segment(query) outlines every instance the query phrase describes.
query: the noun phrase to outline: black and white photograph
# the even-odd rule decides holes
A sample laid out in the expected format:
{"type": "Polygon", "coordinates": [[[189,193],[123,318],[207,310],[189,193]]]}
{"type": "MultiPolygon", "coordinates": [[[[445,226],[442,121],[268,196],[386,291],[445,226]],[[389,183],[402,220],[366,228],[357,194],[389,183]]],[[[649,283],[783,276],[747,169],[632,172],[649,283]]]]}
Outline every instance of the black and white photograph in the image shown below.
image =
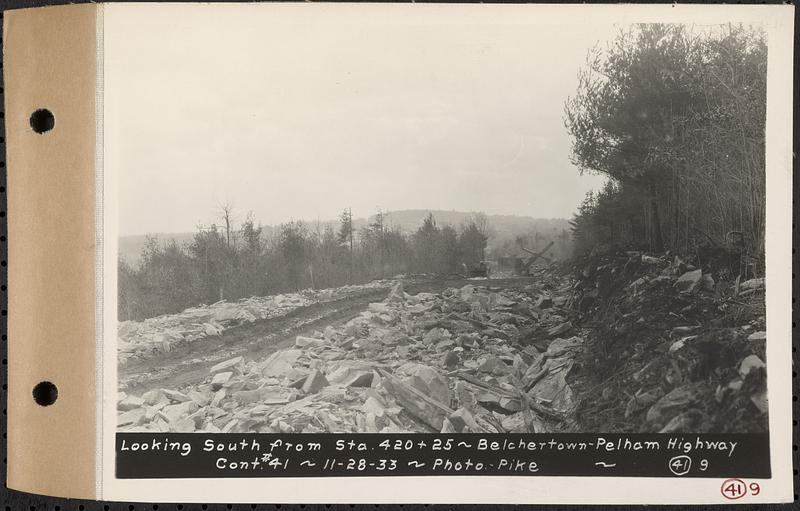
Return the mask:
{"type": "Polygon", "coordinates": [[[150,38],[112,48],[124,81],[107,84],[106,106],[126,122],[107,127],[106,164],[117,168],[117,432],[167,433],[769,433],[765,301],[767,37],[762,25],[719,19],[718,23],[556,23],[548,25],[402,22],[326,25],[321,37],[314,16],[275,25],[268,31],[244,22],[215,38],[192,28],[194,14],[149,20],[150,38]]]}

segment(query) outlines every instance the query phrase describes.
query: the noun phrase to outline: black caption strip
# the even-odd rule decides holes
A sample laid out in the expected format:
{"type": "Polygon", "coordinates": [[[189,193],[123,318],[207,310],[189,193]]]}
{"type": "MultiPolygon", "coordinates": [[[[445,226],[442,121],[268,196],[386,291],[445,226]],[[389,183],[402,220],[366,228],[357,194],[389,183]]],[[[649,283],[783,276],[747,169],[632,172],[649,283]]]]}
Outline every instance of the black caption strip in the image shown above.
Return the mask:
{"type": "Polygon", "coordinates": [[[116,477],[122,479],[173,478],[280,477],[466,475],[692,477],[739,477],[770,478],[769,438],[767,434],[521,434],[495,435],[471,434],[290,434],[117,433],[116,438],[116,477]]]}

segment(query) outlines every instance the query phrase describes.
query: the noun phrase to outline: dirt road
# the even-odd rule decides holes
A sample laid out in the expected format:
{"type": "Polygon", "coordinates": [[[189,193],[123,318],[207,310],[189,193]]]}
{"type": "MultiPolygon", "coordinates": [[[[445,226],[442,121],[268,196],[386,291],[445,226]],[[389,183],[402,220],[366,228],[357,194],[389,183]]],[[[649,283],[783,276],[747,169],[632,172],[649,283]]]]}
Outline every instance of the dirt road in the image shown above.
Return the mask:
{"type": "MultiPolygon", "coordinates": [[[[325,326],[345,323],[365,310],[369,303],[383,300],[388,292],[384,289],[378,289],[330,302],[319,303],[297,309],[285,315],[253,322],[224,331],[220,336],[207,337],[178,347],[155,358],[130,361],[121,368],[118,375],[119,389],[131,394],[140,395],[146,391],[158,388],[179,388],[187,384],[198,383],[207,377],[209,368],[221,361],[242,355],[246,360],[260,360],[278,350],[290,347],[297,335],[310,335],[316,330],[323,330],[325,326]]],[[[532,278],[484,279],[474,280],[454,278],[423,281],[406,285],[406,292],[413,294],[420,292],[440,292],[449,287],[459,287],[469,284],[501,288],[523,287],[532,282],[532,278]]]]}

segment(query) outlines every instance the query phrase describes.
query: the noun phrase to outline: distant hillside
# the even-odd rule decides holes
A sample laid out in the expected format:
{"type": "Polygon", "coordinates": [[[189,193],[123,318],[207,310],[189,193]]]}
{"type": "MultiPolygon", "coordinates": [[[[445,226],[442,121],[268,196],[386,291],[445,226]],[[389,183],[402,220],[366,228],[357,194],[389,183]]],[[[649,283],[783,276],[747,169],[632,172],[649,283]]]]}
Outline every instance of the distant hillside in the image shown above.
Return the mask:
{"type": "MultiPolygon", "coordinates": [[[[568,220],[559,218],[549,219],[510,215],[486,215],[490,234],[487,256],[496,257],[507,255],[524,255],[515,242],[517,236],[529,239],[526,249],[542,249],[545,243],[569,230],[568,220]]],[[[399,210],[384,213],[386,226],[399,228],[405,234],[414,234],[428,214],[433,214],[438,226],[449,225],[458,228],[477,213],[443,210],[399,210]]],[[[120,236],[119,243],[119,254],[129,264],[136,265],[146,242],[146,235],[120,236]]],[[[153,233],[162,244],[174,239],[180,245],[191,243],[194,233],[153,233]]],[[[354,218],[354,225],[358,230],[374,220],[374,216],[367,218],[354,218]]],[[[339,220],[320,221],[322,227],[331,225],[338,230],[339,220]]],[[[566,255],[564,244],[560,247],[552,255],[562,257],[566,255]]],[[[275,232],[279,226],[264,226],[264,233],[275,232]]],[[[312,226],[318,222],[308,222],[312,226]]]]}
{"type": "Polygon", "coordinates": [[[156,237],[160,243],[164,243],[174,239],[180,245],[191,243],[194,233],[156,233],[148,235],[141,235],[123,236],[119,238],[119,254],[122,259],[129,264],[135,265],[141,257],[141,253],[146,243],[147,236],[156,237]]]}
{"type": "MultiPolygon", "coordinates": [[[[558,218],[552,219],[512,215],[486,215],[490,235],[487,251],[487,257],[494,258],[505,256],[526,255],[515,242],[518,236],[526,239],[526,248],[536,250],[544,248],[545,244],[559,236],[570,227],[567,220],[558,218]]],[[[457,228],[467,222],[478,213],[442,210],[400,210],[385,213],[387,225],[397,227],[405,234],[411,234],[415,232],[428,214],[433,214],[438,226],[449,225],[457,228]]],[[[569,256],[569,248],[563,243],[559,243],[549,252],[552,256],[561,258],[569,256]]],[[[363,218],[353,221],[359,228],[367,223],[363,218]]]]}

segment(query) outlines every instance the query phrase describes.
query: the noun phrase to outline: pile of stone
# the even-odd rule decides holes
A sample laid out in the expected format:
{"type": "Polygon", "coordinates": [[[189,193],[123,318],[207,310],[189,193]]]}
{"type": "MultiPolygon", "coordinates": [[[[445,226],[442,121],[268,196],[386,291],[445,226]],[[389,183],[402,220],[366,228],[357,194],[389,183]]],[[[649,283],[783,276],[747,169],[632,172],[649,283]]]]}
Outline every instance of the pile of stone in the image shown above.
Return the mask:
{"type": "Polygon", "coordinates": [[[577,351],[582,350],[583,338],[576,335],[565,310],[559,307],[569,289],[568,283],[544,283],[521,290],[493,289],[472,284],[435,293],[406,294],[401,282],[394,286],[385,301],[370,304],[367,310],[343,325],[330,326],[311,337],[297,337],[294,346],[261,360],[230,359],[211,368],[204,382],[179,389],[156,389],[139,396],[120,394],[118,402],[118,428],[125,431],[206,432],[543,432],[568,429],[575,404],[567,379],[577,351]]]}
{"type": "Polygon", "coordinates": [[[282,316],[296,309],[318,303],[336,300],[374,289],[389,288],[394,282],[390,280],[380,280],[360,285],[349,285],[337,288],[321,290],[308,289],[297,293],[289,293],[263,297],[252,297],[233,302],[222,301],[187,309],[180,313],[164,315],[139,321],[123,321],[118,324],[118,363],[122,365],[134,358],[148,358],[169,351],[179,344],[221,334],[226,329],[259,320],[282,316]]]}

